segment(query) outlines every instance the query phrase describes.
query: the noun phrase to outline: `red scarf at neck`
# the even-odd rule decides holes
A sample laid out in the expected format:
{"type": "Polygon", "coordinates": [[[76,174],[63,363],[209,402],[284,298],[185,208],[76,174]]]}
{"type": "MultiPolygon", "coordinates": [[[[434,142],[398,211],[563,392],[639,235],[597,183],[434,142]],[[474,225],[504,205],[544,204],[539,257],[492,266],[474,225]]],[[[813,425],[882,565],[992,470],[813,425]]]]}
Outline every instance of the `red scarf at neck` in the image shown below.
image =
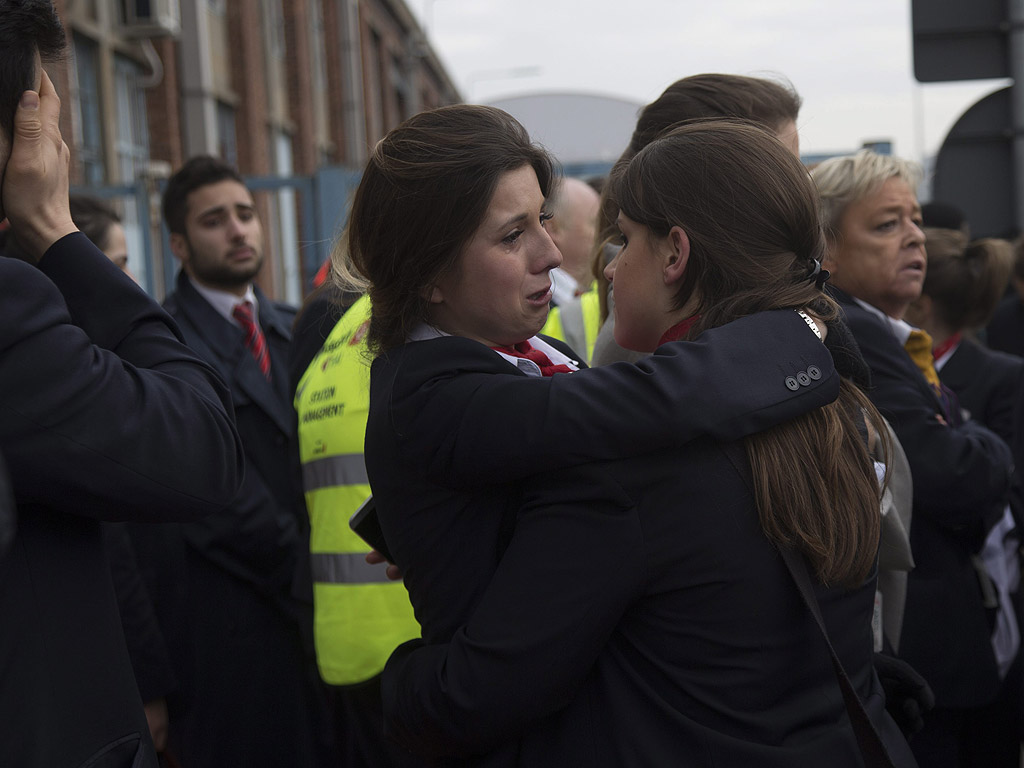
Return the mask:
{"type": "Polygon", "coordinates": [[[668,329],[659,340],[658,344],[659,346],[665,343],[678,340],[684,337],[690,329],[699,319],[701,315],[694,315],[679,322],[668,329]]]}
{"type": "Polygon", "coordinates": [[[955,346],[961,342],[962,334],[958,332],[951,336],[939,345],[934,346],[933,351],[933,359],[937,361],[945,355],[955,346]]]}
{"type": "Polygon", "coordinates": [[[547,377],[557,373],[570,373],[574,370],[565,364],[554,364],[541,350],[534,348],[527,339],[512,346],[496,346],[491,348],[495,350],[511,356],[530,360],[537,364],[540,369],[542,376],[547,377]]]}

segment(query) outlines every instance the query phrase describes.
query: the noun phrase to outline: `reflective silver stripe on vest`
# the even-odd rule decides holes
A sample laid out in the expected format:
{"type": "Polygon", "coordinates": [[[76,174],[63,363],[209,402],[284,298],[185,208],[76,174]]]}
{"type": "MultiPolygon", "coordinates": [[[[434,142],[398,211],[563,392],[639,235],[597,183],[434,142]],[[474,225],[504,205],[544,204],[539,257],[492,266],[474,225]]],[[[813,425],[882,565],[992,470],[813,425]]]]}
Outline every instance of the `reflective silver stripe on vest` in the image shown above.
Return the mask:
{"type": "Polygon", "coordinates": [[[315,460],[305,463],[302,468],[304,488],[308,492],[327,487],[363,484],[368,484],[367,474],[363,454],[342,454],[315,460]]]}
{"type": "Polygon", "coordinates": [[[311,565],[313,581],[319,583],[350,584],[387,583],[386,566],[382,564],[372,565],[365,562],[365,553],[311,553],[311,565]]]}

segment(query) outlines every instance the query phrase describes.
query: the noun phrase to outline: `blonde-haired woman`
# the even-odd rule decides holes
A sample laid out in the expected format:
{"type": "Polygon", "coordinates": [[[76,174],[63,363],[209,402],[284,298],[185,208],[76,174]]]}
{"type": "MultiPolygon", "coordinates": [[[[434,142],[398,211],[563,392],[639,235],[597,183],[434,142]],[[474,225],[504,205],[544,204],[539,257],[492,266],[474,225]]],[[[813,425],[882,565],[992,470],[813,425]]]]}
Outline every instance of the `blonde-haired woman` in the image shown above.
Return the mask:
{"type": "Polygon", "coordinates": [[[916,191],[921,169],[903,160],[864,150],[853,156],[829,159],[811,172],[821,197],[828,235],[828,254],[825,264],[832,274],[831,288],[871,370],[870,399],[889,420],[907,456],[913,479],[913,518],[911,544],[916,566],[909,575],[899,654],[923,675],[935,693],[936,707],[910,744],[922,765],[941,767],[975,765],[972,749],[982,742],[973,736],[976,713],[995,698],[1000,688],[999,668],[990,641],[990,626],[972,559],[983,542],[990,516],[1004,507],[1011,480],[1012,461],[1009,449],[997,435],[973,421],[964,421],[934,369],[930,340],[903,320],[909,306],[920,296],[928,264],[916,191]]]}

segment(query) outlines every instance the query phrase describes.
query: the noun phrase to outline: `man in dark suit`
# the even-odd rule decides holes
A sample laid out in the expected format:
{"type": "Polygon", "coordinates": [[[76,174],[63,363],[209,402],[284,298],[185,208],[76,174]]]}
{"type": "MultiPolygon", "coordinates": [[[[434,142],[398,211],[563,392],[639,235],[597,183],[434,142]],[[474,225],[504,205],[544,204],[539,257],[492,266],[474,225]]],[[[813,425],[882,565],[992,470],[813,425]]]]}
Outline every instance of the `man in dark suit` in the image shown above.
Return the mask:
{"type": "Polygon", "coordinates": [[[311,629],[311,597],[300,593],[302,567],[308,568],[304,516],[290,447],[294,436],[294,417],[289,402],[287,352],[294,309],[272,302],[253,282],[264,261],[263,229],[252,197],[236,170],[214,157],[193,157],[170,179],[162,201],[172,249],[182,266],[175,291],[164,304],[179,324],[188,344],[222,374],[230,387],[247,466],[241,490],[228,510],[199,524],[181,526],[172,551],[166,541],[141,543],[142,549],[169,558],[164,574],[175,572],[171,562],[184,564],[188,579],[169,578],[156,592],[172,593],[176,613],[161,617],[171,644],[181,696],[172,706],[169,746],[184,764],[267,766],[315,764],[316,691],[308,646],[311,629]]]}
{"type": "Polygon", "coordinates": [[[986,330],[985,341],[991,349],[1024,358],[1024,303],[1016,289],[1017,278],[1012,278],[1013,290],[998,305],[986,330]]]}
{"type": "Polygon", "coordinates": [[[1008,443],[1012,443],[1014,432],[1014,407],[1020,388],[1024,362],[1017,356],[985,348],[970,339],[964,338],[939,371],[942,382],[956,393],[960,406],[975,420],[987,426],[1008,443]]]}
{"type": "Polygon", "coordinates": [[[1024,246],[1019,240],[1014,246],[1014,265],[1010,280],[1010,289],[994,311],[985,331],[985,341],[990,348],[1020,357],[1024,356],[1024,246]]]}
{"type": "Polygon", "coordinates": [[[59,100],[39,61],[61,53],[64,30],[47,0],[0,0],[0,221],[7,214],[21,260],[0,256],[0,451],[8,467],[17,513],[17,531],[0,554],[0,670],[0,765],[47,768],[54,766],[153,767],[156,761],[124,641],[100,534],[100,520],[164,521],[197,519],[222,509],[236,493],[242,472],[241,448],[231,422],[229,393],[214,371],[183,344],[171,318],[74,228],[68,209],[68,151],[59,134],[59,100]]]}
{"type": "Polygon", "coordinates": [[[946,701],[978,702],[984,699],[997,683],[987,623],[979,598],[977,577],[969,561],[970,549],[983,539],[982,527],[986,511],[1006,497],[1012,464],[1007,447],[996,435],[972,420],[954,428],[937,420],[940,402],[886,324],[840,289],[831,291],[844,310],[844,315],[871,368],[872,388],[868,391],[874,404],[890,419],[909,460],[914,481],[914,516],[911,532],[911,543],[917,566],[910,576],[901,654],[923,674],[935,691],[941,706],[946,701]],[[930,579],[938,579],[943,587],[934,593],[928,590],[930,579]]]}

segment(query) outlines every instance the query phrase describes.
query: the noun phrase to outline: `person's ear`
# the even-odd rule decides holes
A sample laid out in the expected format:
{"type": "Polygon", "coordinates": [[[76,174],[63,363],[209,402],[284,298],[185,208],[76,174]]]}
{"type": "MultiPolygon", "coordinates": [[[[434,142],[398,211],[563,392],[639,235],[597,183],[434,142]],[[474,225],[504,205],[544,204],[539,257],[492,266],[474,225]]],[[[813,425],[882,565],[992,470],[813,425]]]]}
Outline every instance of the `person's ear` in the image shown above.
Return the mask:
{"type": "Polygon", "coordinates": [[[671,285],[679,281],[685,273],[690,253],[690,241],[685,231],[680,226],[673,226],[666,239],[669,250],[665,257],[663,272],[664,281],[666,285],[671,285]]]}
{"type": "Polygon", "coordinates": [[[172,253],[183,265],[187,263],[190,254],[187,239],[183,233],[170,233],[169,241],[172,253]]]}
{"type": "Polygon", "coordinates": [[[442,291],[438,285],[424,287],[420,292],[422,298],[431,304],[438,304],[443,303],[444,299],[442,291]]]}

